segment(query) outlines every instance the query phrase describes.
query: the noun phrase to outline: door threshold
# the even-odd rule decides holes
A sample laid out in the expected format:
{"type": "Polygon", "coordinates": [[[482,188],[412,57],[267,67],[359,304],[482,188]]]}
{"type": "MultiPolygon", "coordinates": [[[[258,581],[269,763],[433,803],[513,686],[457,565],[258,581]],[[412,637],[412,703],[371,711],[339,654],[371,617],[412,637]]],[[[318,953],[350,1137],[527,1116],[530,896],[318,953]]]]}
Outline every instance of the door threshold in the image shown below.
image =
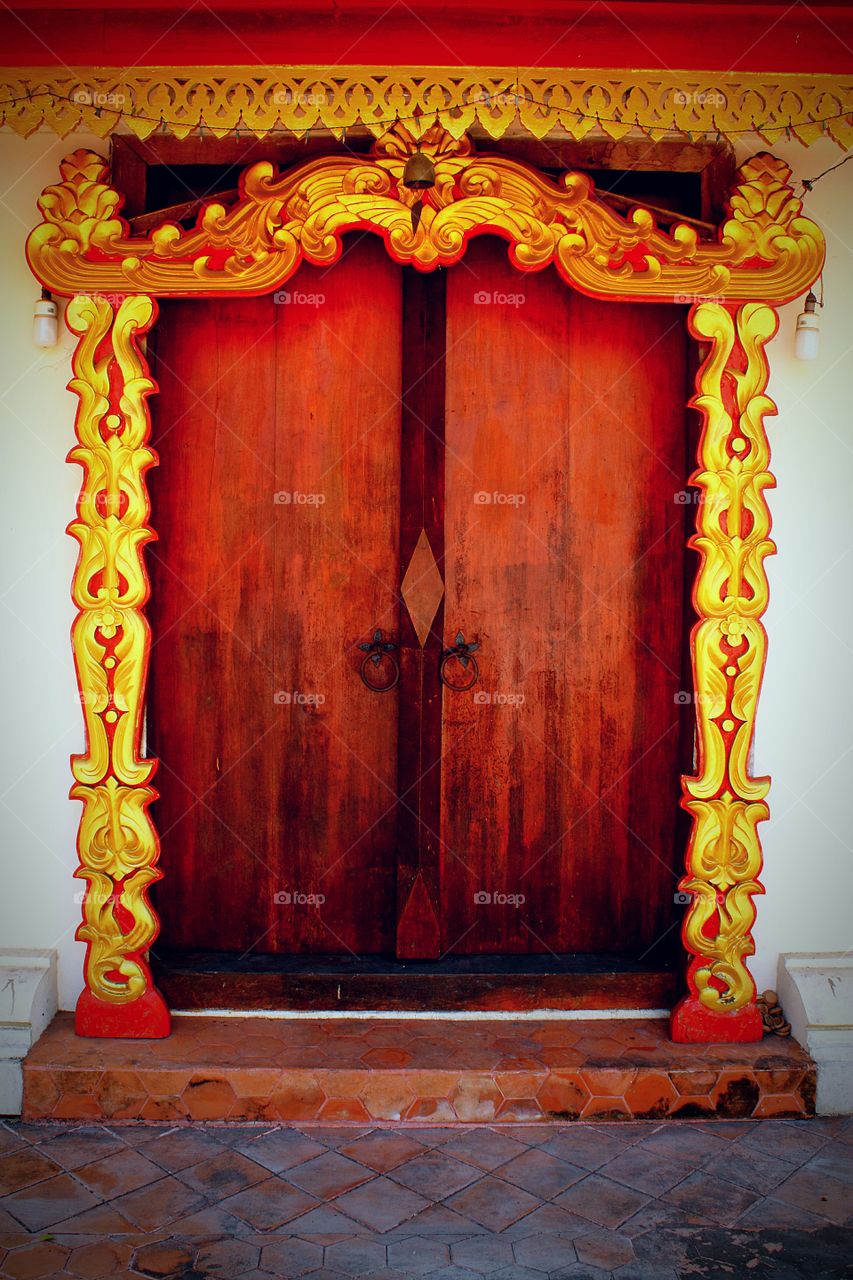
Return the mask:
{"type": "Polygon", "coordinates": [[[631,1016],[631,1010],[656,1017],[673,1006],[676,996],[676,968],[616,955],[478,956],[450,957],[441,961],[400,961],[383,957],[263,955],[243,956],[210,952],[180,952],[158,949],[152,960],[155,980],[171,1008],[183,1012],[242,1011],[323,1014],[358,1013],[364,1015],[419,1013],[509,1014],[582,1011],[587,1016],[631,1016]]]}

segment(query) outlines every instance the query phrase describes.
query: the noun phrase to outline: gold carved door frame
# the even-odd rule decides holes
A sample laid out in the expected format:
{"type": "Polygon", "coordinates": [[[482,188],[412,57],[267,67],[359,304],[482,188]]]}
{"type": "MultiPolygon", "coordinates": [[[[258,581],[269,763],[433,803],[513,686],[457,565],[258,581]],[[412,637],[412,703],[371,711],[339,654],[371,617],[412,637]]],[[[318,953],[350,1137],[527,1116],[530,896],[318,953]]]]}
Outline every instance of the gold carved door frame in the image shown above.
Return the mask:
{"type": "Polygon", "coordinates": [[[790,169],[770,154],[754,155],[740,170],[715,240],[681,223],[665,233],[642,206],[624,218],[597,199],[588,176],[569,172],[556,183],[523,163],[474,151],[472,143],[434,126],[416,142],[400,125],[377,141],[369,158],[337,155],[311,159],[280,175],[267,161],[245,170],[236,205],[207,204],[192,231],[164,223],[145,237],[130,237],[103,157],[79,150],[61,162],[61,180],[38,200],[43,219],[26,242],[29,265],[43,286],[69,299],[65,320],[78,339],[70,388],[78,397],[75,446],[68,457],[84,469],[76,518],[68,528],[81,547],[71,590],[77,610],[72,641],[86,728],[86,750],[72,759],[72,797],[82,802],[77,876],[87,882],[78,939],[85,941],[84,988],[77,1006],[77,1030],[81,1035],[156,1037],[169,1033],[169,1011],[152,981],[147,955],[159,928],[147,891],[160,876],[158,837],[148,812],[156,761],[142,758],[143,707],[151,637],[144,610],[150,589],[142,552],[153,536],[145,473],[154,464],[147,399],[155,390],[141,342],[157,316],[157,299],[266,294],[282,286],[303,262],[332,266],[349,230],[381,235],[393,260],[426,271],[458,263],[473,235],[491,233],[507,240],[510,260],[521,272],[553,265],[567,285],[600,299],[690,304],[689,329],[705,351],[692,401],[703,422],[692,483],[698,490],[696,530],[689,542],[701,559],[692,594],[698,619],[690,634],[698,747],[695,773],[684,778],[681,803],[693,820],[681,890],[691,895],[682,934],[690,956],[685,993],[672,1014],[671,1031],[677,1041],[758,1040],[763,1032],[746,959],[755,950],[751,935],[762,860],[758,824],[768,817],[769,778],[751,776],[749,761],[767,645],[762,616],[769,600],[764,558],[775,551],[765,490],[774,485],[764,418],[772,413],[765,346],[777,330],[776,308],[809,288],[822,270],[825,240],[789,186],[790,169]],[[424,192],[410,192],[402,183],[405,162],[417,146],[433,159],[436,185],[424,192]],[[411,206],[423,196],[419,221],[411,206]]]}

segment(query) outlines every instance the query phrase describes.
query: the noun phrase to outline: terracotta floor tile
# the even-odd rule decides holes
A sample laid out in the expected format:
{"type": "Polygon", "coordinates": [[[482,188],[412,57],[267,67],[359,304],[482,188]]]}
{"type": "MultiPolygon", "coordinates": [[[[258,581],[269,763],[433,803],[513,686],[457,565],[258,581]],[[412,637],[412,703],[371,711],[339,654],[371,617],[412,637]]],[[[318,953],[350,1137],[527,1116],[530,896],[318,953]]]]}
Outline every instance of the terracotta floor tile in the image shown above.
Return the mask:
{"type": "Polygon", "coordinates": [[[64,1266],[69,1254],[68,1249],[47,1241],[38,1241],[26,1245],[9,1253],[4,1260],[2,1270],[4,1275],[14,1280],[39,1280],[43,1277],[48,1278],[56,1276],[64,1266]]]}
{"type": "Polygon", "coordinates": [[[774,1199],[817,1215],[839,1226],[850,1225],[853,1221],[853,1188],[839,1180],[828,1176],[821,1172],[803,1168],[798,1170],[774,1189],[772,1194],[774,1199]]]}
{"type": "Polygon", "coordinates": [[[298,1130],[283,1128],[255,1137],[249,1132],[241,1139],[237,1147],[246,1157],[275,1173],[281,1172],[303,1163],[323,1154],[327,1149],[324,1145],[298,1130]]]}
{"type": "Polygon", "coordinates": [[[204,1198],[196,1191],[172,1176],[168,1176],[148,1186],[127,1194],[112,1202],[110,1207],[118,1211],[143,1231],[155,1230],[204,1206],[204,1198]]]}
{"type": "Polygon", "coordinates": [[[42,1181],[61,1172],[60,1166],[36,1148],[26,1147],[18,1151],[0,1158],[0,1197],[42,1181]]]}
{"type": "Polygon", "coordinates": [[[359,1276],[370,1277],[378,1275],[385,1267],[387,1259],[386,1247],[384,1243],[363,1238],[353,1238],[327,1246],[325,1250],[325,1264],[330,1270],[349,1276],[359,1276]]]}
{"type": "Polygon", "coordinates": [[[560,1159],[540,1149],[525,1151],[507,1163],[494,1170],[495,1175],[542,1198],[550,1199],[587,1175],[586,1170],[560,1159]]]}
{"type": "Polygon", "coordinates": [[[521,1188],[492,1177],[484,1177],[469,1187],[446,1200],[447,1207],[461,1213],[493,1231],[500,1231],[542,1205],[542,1198],[531,1195],[521,1188]]]}
{"type": "Polygon", "coordinates": [[[180,1171],[177,1175],[187,1185],[211,1200],[219,1200],[269,1177],[269,1171],[236,1151],[227,1149],[200,1163],[180,1171]]]}
{"type": "Polygon", "coordinates": [[[744,1145],[764,1151],[778,1158],[787,1160],[798,1165],[803,1164],[825,1144],[826,1138],[817,1127],[812,1127],[813,1122],[806,1121],[801,1124],[792,1124],[787,1122],[770,1120],[755,1125],[741,1140],[744,1145]]]}
{"type": "Polygon", "coordinates": [[[236,1240],[219,1240],[203,1246],[199,1251],[196,1261],[197,1268],[201,1275],[222,1280],[234,1280],[256,1266],[260,1256],[260,1249],[244,1241],[236,1240]]]}
{"type": "Polygon", "coordinates": [[[591,1174],[584,1180],[576,1184],[556,1198],[555,1204],[565,1209],[603,1227],[615,1228],[645,1205],[650,1197],[623,1186],[597,1174],[591,1174]]]}
{"type": "Polygon", "coordinates": [[[656,1197],[661,1195],[686,1178],[691,1172],[694,1166],[690,1163],[676,1159],[668,1154],[659,1154],[646,1148],[643,1143],[629,1148],[597,1170],[601,1175],[630,1188],[656,1197]]]}
{"type": "Polygon", "coordinates": [[[662,1197],[665,1201],[685,1210],[695,1212],[710,1221],[723,1225],[730,1225],[756,1201],[755,1193],[706,1173],[699,1171],[691,1174],[662,1197]]]}
{"type": "Polygon", "coordinates": [[[116,1234],[122,1235],[136,1230],[136,1226],[131,1222],[111,1204],[99,1204],[78,1214],[73,1215],[55,1224],[55,1233],[61,1233],[66,1237],[73,1235],[85,1237],[95,1236],[99,1238],[116,1234]]]}
{"type": "Polygon", "coordinates": [[[528,1267],[537,1272],[558,1272],[576,1261],[576,1251],[572,1241],[556,1234],[534,1235],[520,1241],[516,1241],[513,1247],[515,1257],[519,1264],[528,1267]]]}
{"type": "Polygon", "coordinates": [[[853,1151],[849,1145],[841,1141],[831,1141],[816,1154],[809,1159],[804,1167],[811,1172],[825,1174],[849,1185],[853,1184],[853,1151]]]}
{"type": "Polygon", "coordinates": [[[71,1170],[126,1149],[125,1141],[105,1128],[98,1126],[93,1127],[77,1127],[59,1133],[41,1145],[40,1150],[67,1170],[71,1170]]]}
{"type": "Polygon", "coordinates": [[[511,1238],[499,1235],[472,1237],[466,1240],[453,1242],[450,1249],[452,1261],[456,1266],[469,1268],[475,1272],[486,1272],[490,1275],[513,1265],[515,1261],[511,1238]]]}
{"type": "Polygon", "coordinates": [[[29,1230],[38,1231],[92,1207],[98,1202],[96,1198],[69,1175],[64,1173],[6,1196],[0,1201],[0,1205],[29,1230]]]}
{"type": "Polygon", "coordinates": [[[397,1182],[433,1201],[442,1200],[482,1176],[479,1169],[454,1157],[444,1149],[434,1149],[418,1155],[393,1170],[390,1176],[397,1182]]]}
{"type": "Polygon", "coordinates": [[[224,1211],[237,1217],[259,1231],[275,1230],[321,1205],[320,1200],[278,1177],[274,1176],[221,1202],[219,1207],[224,1211]]]}
{"type": "Polygon", "coordinates": [[[260,1266],[274,1277],[279,1276],[291,1279],[315,1271],[321,1267],[323,1262],[323,1247],[317,1243],[292,1237],[288,1237],[261,1245],[260,1266]]]}
{"type": "Polygon", "coordinates": [[[319,1240],[323,1237],[345,1237],[354,1233],[363,1232],[365,1228],[361,1222],[330,1205],[323,1205],[289,1221],[286,1229],[306,1239],[319,1240]]]}
{"type": "Polygon", "coordinates": [[[620,1129],[610,1128],[606,1131],[578,1125],[571,1125],[559,1129],[543,1144],[541,1149],[557,1157],[588,1170],[593,1171],[618,1155],[626,1149],[628,1134],[623,1135],[620,1129]]]}
{"type": "Polygon", "coordinates": [[[525,1151],[523,1144],[493,1129],[466,1129],[442,1144],[444,1152],[484,1170],[490,1170],[525,1151]]]}
{"type": "Polygon", "coordinates": [[[78,1246],[73,1249],[68,1264],[68,1271],[87,1280],[98,1280],[102,1277],[111,1277],[116,1271],[129,1266],[133,1251],[130,1246],[119,1242],[103,1240],[78,1246]]]}
{"type": "Polygon", "coordinates": [[[138,1147],[139,1152],[168,1172],[173,1173],[196,1164],[221,1152],[223,1146],[212,1133],[198,1129],[187,1127],[169,1131],[161,1130],[138,1147]]]}
{"type": "Polygon", "coordinates": [[[195,1246],[189,1246],[170,1240],[144,1246],[136,1252],[136,1268],[148,1275],[156,1277],[171,1277],[191,1268],[195,1253],[195,1246]]]}
{"type": "Polygon", "coordinates": [[[140,1152],[126,1149],[79,1168],[74,1172],[77,1178],[102,1200],[109,1200],[157,1180],[163,1176],[163,1170],[140,1152]]]}
{"type": "Polygon", "coordinates": [[[663,1156],[671,1156],[678,1160],[700,1163],[726,1152],[728,1148],[726,1140],[702,1127],[690,1124],[679,1126],[670,1126],[658,1129],[642,1139],[639,1145],[645,1150],[663,1156]]]}
{"type": "Polygon", "coordinates": [[[758,1149],[750,1149],[740,1144],[734,1149],[727,1148],[721,1153],[703,1164],[703,1171],[714,1177],[718,1177],[761,1195],[766,1195],[794,1172],[796,1167],[789,1162],[777,1159],[758,1149]]]}
{"type": "Polygon", "coordinates": [[[317,1157],[288,1170],[284,1176],[289,1182],[319,1199],[331,1199],[369,1180],[372,1176],[372,1171],[336,1152],[327,1151],[317,1157]]]}
{"type": "Polygon", "coordinates": [[[418,1130],[411,1135],[378,1130],[361,1137],[338,1149],[341,1153],[377,1172],[388,1172],[412,1157],[424,1151],[424,1145],[417,1140],[418,1130]]]}
{"type": "Polygon", "coordinates": [[[428,1200],[382,1176],[337,1198],[333,1206],[375,1231],[385,1232],[412,1217],[427,1206],[428,1200]]]}

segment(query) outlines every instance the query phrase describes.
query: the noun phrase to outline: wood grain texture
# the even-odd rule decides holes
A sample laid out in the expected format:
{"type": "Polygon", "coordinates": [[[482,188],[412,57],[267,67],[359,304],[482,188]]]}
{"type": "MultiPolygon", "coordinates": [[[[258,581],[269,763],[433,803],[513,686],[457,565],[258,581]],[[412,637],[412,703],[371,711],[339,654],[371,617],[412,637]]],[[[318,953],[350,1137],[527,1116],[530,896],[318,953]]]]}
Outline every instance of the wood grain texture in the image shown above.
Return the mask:
{"type": "Polygon", "coordinates": [[[550,271],[522,277],[507,264],[504,246],[483,240],[470,247],[466,271],[450,273],[448,287],[447,421],[446,644],[458,629],[480,642],[481,683],[469,694],[445,694],[443,801],[444,946],[455,953],[480,952],[627,950],[652,943],[675,922],[678,709],[673,700],[681,687],[683,508],[673,500],[685,476],[683,316],[674,308],[598,303],[566,290],[550,271]]]}
{"type": "Polygon", "coordinates": [[[379,628],[396,631],[399,499],[400,274],[380,246],[364,241],[352,248],[331,274],[306,267],[292,284],[287,305],[267,298],[236,303],[176,303],[164,308],[160,326],[155,436],[162,460],[153,518],[163,540],[153,562],[152,748],[162,760],[158,812],[167,880],[157,900],[168,944],[234,950],[383,951],[394,945],[397,694],[372,695],[359,680],[357,643],[379,628]],[[296,901],[297,895],[323,896],[323,903],[296,901]],[[311,294],[324,300],[317,305],[297,300],[311,294]]]}

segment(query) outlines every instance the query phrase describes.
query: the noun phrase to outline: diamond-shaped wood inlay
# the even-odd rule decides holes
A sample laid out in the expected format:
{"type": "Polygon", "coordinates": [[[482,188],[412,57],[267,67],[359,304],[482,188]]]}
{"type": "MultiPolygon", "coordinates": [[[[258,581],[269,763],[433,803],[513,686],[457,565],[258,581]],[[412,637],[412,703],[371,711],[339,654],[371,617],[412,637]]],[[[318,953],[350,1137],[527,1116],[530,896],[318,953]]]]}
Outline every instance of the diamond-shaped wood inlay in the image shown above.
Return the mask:
{"type": "Polygon", "coordinates": [[[444,583],[425,530],[422,529],[401,585],[401,595],[411,618],[421,646],[424,646],[444,592],[444,583]]]}

